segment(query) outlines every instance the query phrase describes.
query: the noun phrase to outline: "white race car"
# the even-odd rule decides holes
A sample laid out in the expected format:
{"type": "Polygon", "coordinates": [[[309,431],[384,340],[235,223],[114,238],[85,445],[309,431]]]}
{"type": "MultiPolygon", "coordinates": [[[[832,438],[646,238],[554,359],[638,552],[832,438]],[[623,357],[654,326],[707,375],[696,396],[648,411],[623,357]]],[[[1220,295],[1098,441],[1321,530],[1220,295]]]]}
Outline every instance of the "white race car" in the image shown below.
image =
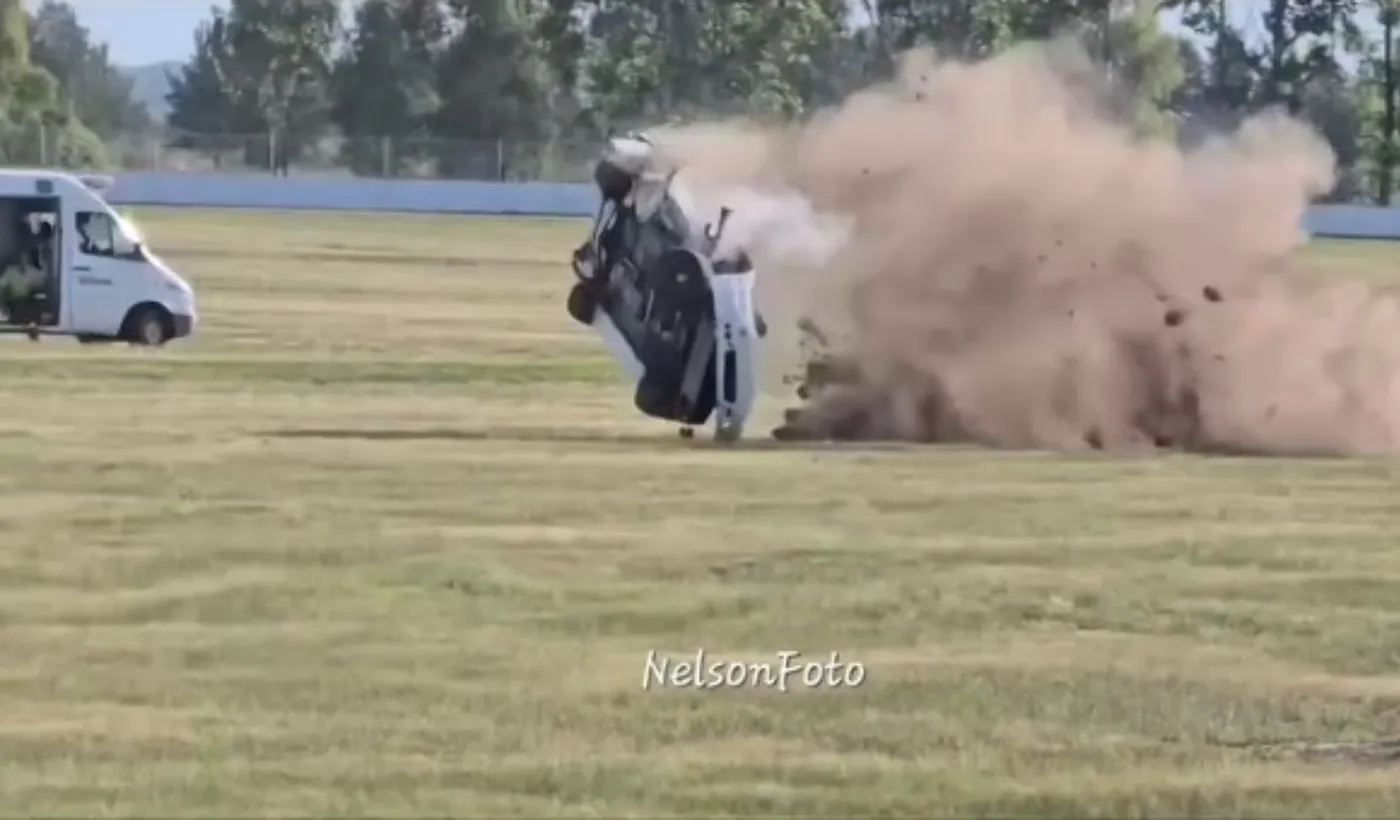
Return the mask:
{"type": "Polygon", "coordinates": [[[746,254],[739,249],[718,257],[716,253],[730,209],[721,209],[718,223],[696,231],[693,214],[686,213],[684,192],[676,186],[675,171],[663,172],[652,143],[643,135],[612,139],[606,153],[595,167],[595,179],[603,199],[589,238],[574,254],[573,268],[578,280],[570,291],[566,305],[572,318],[594,329],[636,384],[634,403],[646,415],[682,424],[684,432],[715,415],[715,440],[738,441],[753,408],[757,389],[758,340],[767,332],[754,304],[755,271],[746,254]]]}

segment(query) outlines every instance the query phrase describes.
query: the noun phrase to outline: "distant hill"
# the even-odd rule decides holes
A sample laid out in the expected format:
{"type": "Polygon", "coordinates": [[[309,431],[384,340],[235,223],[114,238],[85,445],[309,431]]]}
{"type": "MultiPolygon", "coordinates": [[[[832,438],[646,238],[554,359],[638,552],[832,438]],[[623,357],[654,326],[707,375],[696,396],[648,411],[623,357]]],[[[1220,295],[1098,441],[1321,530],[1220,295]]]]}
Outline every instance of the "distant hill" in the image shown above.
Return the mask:
{"type": "Polygon", "coordinates": [[[136,100],[146,106],[154,119],[163,120],[169,108],[164,96],[169,92],[169,82],[166,73],[178,73],[182,63],[172,61],[157,63],[120,69],[131,78],[134,86],[133,95],[136,100]]]}

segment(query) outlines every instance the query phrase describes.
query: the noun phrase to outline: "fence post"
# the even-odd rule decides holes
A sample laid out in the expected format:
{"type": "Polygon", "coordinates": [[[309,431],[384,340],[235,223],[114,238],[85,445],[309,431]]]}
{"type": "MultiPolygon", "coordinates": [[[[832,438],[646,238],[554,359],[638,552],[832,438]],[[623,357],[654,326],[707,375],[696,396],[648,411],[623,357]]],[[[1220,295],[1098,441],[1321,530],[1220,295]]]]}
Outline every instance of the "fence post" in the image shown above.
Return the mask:
{"type": "Polygon", "coordinates": [[[39,146],[39,166],[46,167],[49,162],[48,158],[49,156],[47,127],[43,122],[39,122],[38,126],[39,146]]]}
{"type": "Polygon", "coordinates": [[[496,166],[497,164],[496,177],[498,181],[505,181],[505,171],[506,173],[505,161],[504,140],[500,136],[496,140],[496,166]]]}
{"type": "Polygon", "coordinates": [[[393,145],[390,136],[383,136],[381,139],[381,176],[387,178],[391,176],[391,169],[393,166],[392,157],[393,145]]]}

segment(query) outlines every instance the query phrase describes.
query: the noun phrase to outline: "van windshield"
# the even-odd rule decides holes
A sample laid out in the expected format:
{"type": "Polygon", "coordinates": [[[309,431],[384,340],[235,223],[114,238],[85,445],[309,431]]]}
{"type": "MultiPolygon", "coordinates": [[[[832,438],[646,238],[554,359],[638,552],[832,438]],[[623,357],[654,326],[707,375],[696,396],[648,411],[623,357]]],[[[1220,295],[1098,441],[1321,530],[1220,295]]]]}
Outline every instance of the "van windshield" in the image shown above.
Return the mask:
{"type": "Polygon", "coordinates": [[[118,212],[113,211],[114,220],[118,230],[129,243],[134,244],[145,244],[144,239],[139,229],[133,221],[118,212]]]}

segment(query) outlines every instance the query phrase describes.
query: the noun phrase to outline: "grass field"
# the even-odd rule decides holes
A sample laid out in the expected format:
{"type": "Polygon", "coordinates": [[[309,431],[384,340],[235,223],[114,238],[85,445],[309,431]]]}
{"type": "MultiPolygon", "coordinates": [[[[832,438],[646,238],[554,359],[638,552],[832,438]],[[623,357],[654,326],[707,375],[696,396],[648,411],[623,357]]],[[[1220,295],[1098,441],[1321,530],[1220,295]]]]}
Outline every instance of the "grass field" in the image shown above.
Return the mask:
{"type": "MultiPolygon", "coordinates": [[[[156,248],[196,283],[203,321],[198,339],[158,351],[19,342],[0,345],[6,400],[0,436],[0,811],[17,815],[644,815],[683,814],[1161,816],[1392,814],[1400,800],[1400,470],[1384,463],[1181,458],[1141,460],[927,450],[718,449],[637,417],[613,365],[561,309],[577,223],[151,211],[138,213],[156,248]],[[682,691],[641,686],[648,651],[688,656],[703,648],[715,660],[772,660],[782,650],[863,663],[867,678],[856,689],[682,691]]],[[[1379,281],[1400,268],[1400,251],[1359,244],[1312,249],[1318,263],[1379,281]]]]}

